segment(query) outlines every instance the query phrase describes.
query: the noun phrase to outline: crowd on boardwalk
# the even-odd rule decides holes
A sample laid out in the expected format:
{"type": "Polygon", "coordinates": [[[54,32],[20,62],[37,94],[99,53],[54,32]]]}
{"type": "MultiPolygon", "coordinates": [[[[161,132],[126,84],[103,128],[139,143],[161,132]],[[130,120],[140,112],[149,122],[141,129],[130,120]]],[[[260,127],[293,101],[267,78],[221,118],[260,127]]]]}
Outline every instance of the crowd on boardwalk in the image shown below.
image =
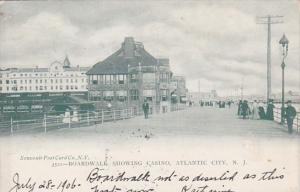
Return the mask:
{"type": "MultiPolygon", "coordinates": [[[[266,105],[266,111],[265,109],[265,105],[263,102],[259,102],[255,100],[249,104],[247,100],[240,100],[238,104],[238,113],[237,111],[238,116],[242,118],[243,119],[248,119],[250,118],[256,120],[262,119],[263,120],[274,120],[274,110],[275,106],[273,102],[273,100],[269,100],[267,104],[266,105]]],[[[293,121],[296,116],[297,113],[295,108],[291,105],[290,99],[287,103],[287,107],[286,107],[282,110],[283,114],[282,118],[286,119],[289,133],[293,133],[293,121]]]]}
{"type": "MultiPolygon", "coordinates": [[[[261,101],[254,100],[254,101],[241,100],[236,103],[238,108],[237,114],[239,118],[243,119],[264,120],[269,120],[273,121],[274,119],[274,110],[275,106],[273,102],[274,101],[270,99],[266,104],[261,101]]],[[[288,128],[289,133],[293,133],[293,122],[297,114],[296,108],[292,106],[292,102],[290,100],[285,104],[288,105],[284,108],[283,113],[283,117],[286,121],[288,128]]],[[[211,107],[226,108],[224,107],[230,108],[235,102],[231,100],[223,101],[204,101],[200,100],[199,103],[200,107],[204,107],[208,106],[211,107]]],[[[193,106],[195,103],[191,101],[190,100],[189,105],[189,106],[193,106]]]]}

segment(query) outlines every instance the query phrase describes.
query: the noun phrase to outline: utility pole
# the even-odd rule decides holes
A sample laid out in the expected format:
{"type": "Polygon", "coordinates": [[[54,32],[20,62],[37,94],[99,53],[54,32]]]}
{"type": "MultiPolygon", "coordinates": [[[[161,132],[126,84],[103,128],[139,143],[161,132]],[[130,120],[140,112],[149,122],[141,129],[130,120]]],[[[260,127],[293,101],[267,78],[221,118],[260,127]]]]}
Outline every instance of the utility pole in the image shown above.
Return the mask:
{"type": "Polygon", "coordinates": [[[257,24],[267,24],[268,28],[267,48],[267,101],[270,99],[272,91],[271,88],[271,24],[274,24],[283,23],[283,21],[277,20],[277,21],[272,19],[281,18],[284,16],[274,16],[269,15],[265,16],[257,17],[257,24]]]}
{"type": "Polygon", "coordinates": [[[244,76],[242,79],[242,83],[240,88],[241,90],[241,100],[243,100],[244,95],[243,90],[244,92],[244,76]]]}

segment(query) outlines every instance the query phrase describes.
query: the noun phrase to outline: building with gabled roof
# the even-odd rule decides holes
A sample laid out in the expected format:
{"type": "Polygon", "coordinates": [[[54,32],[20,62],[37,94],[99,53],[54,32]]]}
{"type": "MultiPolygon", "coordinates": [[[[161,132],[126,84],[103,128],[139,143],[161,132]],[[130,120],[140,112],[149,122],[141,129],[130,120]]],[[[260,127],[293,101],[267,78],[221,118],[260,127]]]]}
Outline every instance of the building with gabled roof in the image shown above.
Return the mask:
{"type": "Polygon", "coordinates": [[[169,64],[169,59],[163,58],[164,59],[156,58],[146,51],[142,43],[140,42],[136,42],[133,37],[126,37],[120,48],[111,55],[102,61],[95,64],[87,73],[89,81],[89,99],[95,102],[98,108],[103,108],[110,102],[115,108],[134,107],[135,111],[139,111],[144,100],[147,99],[150,105],[150,111],[163,112],[170,110],[170,83],[172,75],[169,64]]]}

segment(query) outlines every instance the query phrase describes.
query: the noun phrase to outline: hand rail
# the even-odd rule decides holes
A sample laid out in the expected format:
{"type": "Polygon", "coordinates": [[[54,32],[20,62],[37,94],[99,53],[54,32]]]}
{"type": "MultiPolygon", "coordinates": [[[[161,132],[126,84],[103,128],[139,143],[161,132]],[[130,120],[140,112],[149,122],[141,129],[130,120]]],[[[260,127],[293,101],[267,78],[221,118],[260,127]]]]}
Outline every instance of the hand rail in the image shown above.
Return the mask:
{"type": "MultiPolygon", "coordinates": [[[[132,108],[116,109],[106,110],[84,111],[77,111],[77,113],[73,113],[76,111],[70,111],[69,115],[64,114],[54,116],[52,112],[46,113],[42,116],[38,118],[33,119],[21,120],[13,120],[11,117],[11,121],[3,122],[0,123],[0,129],[10,130],[11,135],[17,132],[25,132],[30,131],[43,130],[45,133],[49,131],[62,128],[83,127],[100,124],[107,122],[113,122],[127,119],[136,117],[143,114],[142,110],[135,108],[136,109],[132,108]]],[[[184,109],[183,107],[178,106],[169,111],[176,111],[184,109]]]]}
{"type": "MultiPolygon", "coordinates": [[[[293,123],[293,127],[299,134],[300,130],[300,115],[299,115],[300,113],[298,112],[297,111],[296,117],[294,119],[293,123]]],[[[274,111],[274,121],[279,122],[281,122],[281,108],[276,107],[274,111]]],[[[285,118],[284,120],[284,124],[286,122],[285,118]]]]}

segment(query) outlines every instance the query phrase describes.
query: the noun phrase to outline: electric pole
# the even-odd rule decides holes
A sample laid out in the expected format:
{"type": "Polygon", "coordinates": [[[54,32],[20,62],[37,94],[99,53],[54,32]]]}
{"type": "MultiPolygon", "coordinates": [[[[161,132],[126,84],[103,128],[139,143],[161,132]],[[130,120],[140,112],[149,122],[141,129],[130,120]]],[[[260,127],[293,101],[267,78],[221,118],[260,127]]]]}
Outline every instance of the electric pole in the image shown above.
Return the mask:
{"type": "Polygon", "coordinates": [[[240,88],[241,90],[241,100],[243,100],[244,94],[243,90],[244,92],[244,76],[242,79],[242,83],[240,88]]]}
{"type": "Polygon", "coordinates": [[[267,47],[267,102],[270,98],[272,93],[271,86],[271,24],[274,24],[283,23],[283,21],[277,20],[277,21],[272,19],[281,18],[284,16],[274,16],[268,15],[266,16],[257,17],[257,24],[265,24],[268,26],[268,30],[267,47]]]}

